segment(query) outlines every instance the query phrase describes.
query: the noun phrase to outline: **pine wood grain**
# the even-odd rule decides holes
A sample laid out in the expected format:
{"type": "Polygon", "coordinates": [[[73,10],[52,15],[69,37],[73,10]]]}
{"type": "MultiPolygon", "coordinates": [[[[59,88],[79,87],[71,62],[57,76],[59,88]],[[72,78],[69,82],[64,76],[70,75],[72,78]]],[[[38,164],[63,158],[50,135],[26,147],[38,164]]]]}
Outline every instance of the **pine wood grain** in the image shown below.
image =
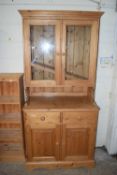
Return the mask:
{"type": "MultiPolygon", "coordinates": [[[[84,94],[84,95],[88,94],[88,87],[94,88],[95,84],[96,61],[97,53],[98,38],[99,20],[103,12],[98,12],[66,11],[41,11],[21,10],[20,12],[23,18],[24,34],[24,47],[25,69],[25,77],[26,87],[44,87],[42,88],[51,87],[56,87],[61,85],[65,87],[68,86],[74,86],[84,88],[86,85],[87,89],[84,94]],[[48,54],[44,53],[42,58],[40,56],[40,64],[43,60],[47,63],[43,66],[31,64],[32,57],[36,57],[38,58],[41,54],[41,50],[37,51],[31,53],[31,46],[36,45],[38,49],[38,44],[37,44],[42,36],[49,41],[54,44],[55,48],[52,52],[48,54]],[[54,33],[50,28],[54,27],[54,33]],[[32,75],[34,75],[34,80],[32,79],[32,75]],[[44,66],[48,64],[48,67],[44,66]],[[56,69],[51,69],[53,67],[56,69]],[[43,77],[45,73],[45,78],[43,77]],[[31,43],[29,40],[30,37],[31,43]]],[[[72,93],[72,89],[71,91],[67,91],[63,94],[66,95],[72,93]]],[[[81,93],[77,93],[76,96],[81,95],[81,93]]],[[[53,90],[57,93],[57,88],[53,90]]]]}
{"type": "Polygon", "coordinates": [[[95,103],[92,103],[89,99],[85,98],[71,97],[53,97],[49,98],[45,97],[36,98],[32,97],[28,105],[24,107],[24,119],[25,131],[26,149],[28,161],[27,164],[29,168],[40,167],[55,167],[59,166],[63,167],[67,166],[71,166],[70,163],[75,167],[78,166],[94,166],[94,151],[96,131],[97,122],[98,114],[98,108],[95,103]]]}
{"type": "Polygon", "coordinates": [[[101,12],[51,11],[39,11],[21,10],[20,12],[23,18],[24,30],[24,47],[25,69],[25,85],[28,90],[28,101],[23,108],[24,120],[25,142],[25,146],[27,162],[27,166],[30,168],[41,167],[67,167],[86,166],[90,167],[95,165],[94,156],[94,151],[98,114],[99,108],[94,101],[94,96],[96,68],[96,64],[98,40],[98,36],[99,22],[100,18],[103,13],[101,12]],[[40,58],[41,50],[31,53],[31,48],[33,44],[37,46],[37,48],[42,36],[54,43],[55,47],[54,53],[46,54],[45,52],[40,58]],[[37,57],[41,60],[36,64],[32,63],[32,57],[37,57]],[[53,32],[49,31],[52,26],[54,26],[55,32],[53,37],[53,32]]]}
{"type": "Polygon", "coordinates": [[[40,111],[38,110],[53,111],[66,111],[64,110],[71,111],[69,110],[74,111],[92,111],[94,110],[98,111],[99,109],[95,103],[96,102],[91,102],[91,100],[86,97],[70,97],[62,96],[64,97],[56,96],[58,97],[54,96],[56,97],[31,97],[27,105],[26,103],[23,110],[26,111],[24,110],[29,110],[29,111],[34,109],[35,110],[40,111]]]}

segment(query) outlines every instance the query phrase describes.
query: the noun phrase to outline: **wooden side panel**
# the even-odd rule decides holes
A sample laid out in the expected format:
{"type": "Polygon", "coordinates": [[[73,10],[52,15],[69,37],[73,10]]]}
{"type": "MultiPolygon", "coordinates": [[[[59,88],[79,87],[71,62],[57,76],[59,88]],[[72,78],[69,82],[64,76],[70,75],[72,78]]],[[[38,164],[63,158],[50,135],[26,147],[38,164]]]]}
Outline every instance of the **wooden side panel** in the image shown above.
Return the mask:
{"type": "Polygon", "coordinates": [[[27,156],[28,160],[33,161],[52,161],[59,160],[60,138],[60,122],[59,113],[55,112],[50,112],[46,113],[42,112],[38,112],[30,111],[32,112],[25,113],[24,120],[25,128],[25,132],[26,148],[27,156]]]}
{"type": "Polygon", "coordinates": [[[24,97],[24,77],[22,77],[24,76],[20,77],[19,82],[19,97],[20,101],[19,99],[20,103],[20,107],[22,108],[24,104],[24,100],[25,102],[24,97]]]}

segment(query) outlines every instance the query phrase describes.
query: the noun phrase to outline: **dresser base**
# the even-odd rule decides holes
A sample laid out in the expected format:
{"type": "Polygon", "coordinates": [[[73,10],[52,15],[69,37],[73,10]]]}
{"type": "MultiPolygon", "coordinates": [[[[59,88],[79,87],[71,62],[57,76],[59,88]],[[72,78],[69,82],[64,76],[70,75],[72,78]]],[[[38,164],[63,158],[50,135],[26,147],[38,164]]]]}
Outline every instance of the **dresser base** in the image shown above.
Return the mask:
{"type": "Polygon", "coordinates": [[[51,169],[58,168],[69,168],[82,167],[93,168],[95,165],[95,161],[93,160],[88,160],[86,161],[80,161],[74,162],[70,161],[66,161],[62,162],[64,161],[50,162],[26,162],[26,166],[29,170],[40,168],[47,168],[51,169]]]}

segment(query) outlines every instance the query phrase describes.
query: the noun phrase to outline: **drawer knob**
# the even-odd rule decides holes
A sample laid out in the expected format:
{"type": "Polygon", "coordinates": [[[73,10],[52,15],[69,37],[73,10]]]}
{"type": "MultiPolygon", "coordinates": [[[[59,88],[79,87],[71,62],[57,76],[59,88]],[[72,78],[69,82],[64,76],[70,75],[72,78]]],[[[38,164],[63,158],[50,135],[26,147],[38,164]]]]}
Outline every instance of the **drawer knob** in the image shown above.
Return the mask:
{"type": "Polygon", "coordinates": [[[45,120],[45,116],[41,116],[40,120],[41,119],[43,122],[45,120]]]}

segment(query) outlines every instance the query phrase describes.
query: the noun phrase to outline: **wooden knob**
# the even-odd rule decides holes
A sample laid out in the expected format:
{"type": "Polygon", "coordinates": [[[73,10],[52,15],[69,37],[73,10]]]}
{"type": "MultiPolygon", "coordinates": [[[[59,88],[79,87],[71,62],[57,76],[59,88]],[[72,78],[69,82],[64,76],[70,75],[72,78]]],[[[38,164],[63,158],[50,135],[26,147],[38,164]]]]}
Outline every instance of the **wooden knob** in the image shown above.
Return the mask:
{"type": "Polygon", "coordinates": [[[44,121],[45,120],[45,116],[41,116],[41,120],[44,121]]]}

